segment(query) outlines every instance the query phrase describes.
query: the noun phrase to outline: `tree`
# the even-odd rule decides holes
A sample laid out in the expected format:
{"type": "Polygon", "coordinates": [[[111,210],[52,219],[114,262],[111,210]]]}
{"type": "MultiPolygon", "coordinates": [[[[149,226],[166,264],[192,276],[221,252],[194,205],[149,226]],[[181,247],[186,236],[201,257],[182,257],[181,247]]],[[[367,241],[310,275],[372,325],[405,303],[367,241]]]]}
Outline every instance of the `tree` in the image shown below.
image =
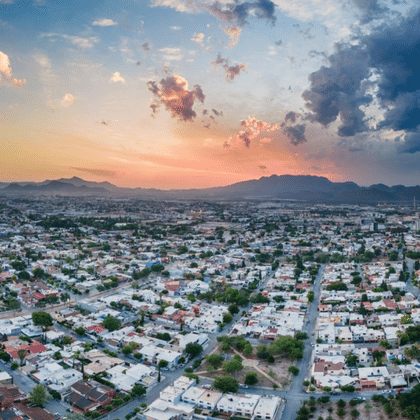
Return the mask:
{"type": "Polygon", "coordinates": [[[309,302],[313,302],[315,296],[313,291],[309,291],[307,294],[307,297],[309,302]]]}
{"type": "Polygon", "coordinates": [[[53,320],[52,316],[48,313],[43,311],[32,312],[32,320],[34,324],[34,325],[38,325],[43,327],[43,328],[54,325],[53,324],[53,320]]]}
{"type": "Polygon", "coordinates": [[[245,378],[244,383],[247,385],[251,386],[257,383],[258,381],[258,376],[256,372],[248,372],[245,374],[245,378]]]}
{"type": "Polygon", "coordinates": [[[387,341],[389,340],[380,340],[379,342],[379,346],[384,347],[386,349],[391,349],[392,347],[392,345],[387,341]]]}
{"type": "Polygon", "coordinates": [[[19,364],[16,362],[12,362],[11,365],[11,369],[14,370],[18,369],[19,368],[19,364]]]}
{"type": "Polygon", "coordinates": [[[106,328],[111,332],[117,330],[121,327],[121,321],[120,321],[116,318],[109,315],[104,319],[103,324],[103,326],[106,328]]]}
{"type": "Polygon", "coordinates": [[[206,359],[209,364],[215,369],[219,367],[223,362],[224,358],[221,356],[217,354],[210,354],[212,355],[208,355],[206,359]]]}
{"type": "Polygon", "coordinates": [[[223,322],[226,324],[230,323],[231,321],[232,323],[233,318],[231,314],[229,313],[224,313],[223,316],[223,322]]]}
{"type": "Polygon", "coordinates": [[[342,408],[344,408],[346,405],[346,401],[345,401],[342,399],[341,399],[337,401],[337,407],[342,408]]]}
{"type": "Polygon", "coordinates": [[[358,411],[355,409],[350,411],[350,415],[354,418],[356,418],[360,416],[360,411],[358,411]]]}
{"type": "Polygon", "coordinates": [[[20,364],[22,367],[23,363],[24,359],[25,359],[27,354],[26,355],[26,350],[22,349],[19,349],[18,352],[18,356],[20,360],[20,364]]]}
{"type": "Polygon", "coordinates": [[[233,315],[234,315],[238,313],[239,313],[239,307],[235,304],[231,304],[230,306],[229,304],[228,311],[233,315]]]}
{"type": "Polygon", "coordinates": [[[343,417],[345,414],[345,413],[344,409],[340,407],[340,408],[337,409],[337,414],[339,417],[343,417]]]}
{"type": "Polygon", "coordinates": [[[160,382],[161,378],[161,369],[167,367],[168,365],[168,361],[162,359],[162,360],[159,361],[158,366],[158,382],[160,382]]]}
{"type": "Polygon", "coordinates": [[[253,348],[251,344],[249,343],[245,345],[243,350],[243,354],[246,356],[250,356],[252,354],[253,350],[253,348]]]}
{"type": "Polygon", "coordinates": [[[287,370],[295,376],[297,376],[299,374],[300,370],[295,366],[290,366],[287,370]]]}
{"type": "Polygon", "coordinates": [[[227,393],[231,392],[232,393],[237,392],[237,391],[239,387],[239,382],[234,378],[230,376],[220,376],[222,377],[217,377],[213,383],[213,388],[218,390],[222,392],[223,393],[227,393]]]}
{"type": "Polygon", "coordinates": [[[80,336],[84,336],[85,334],[85,329],[83,327],[79,327],[74,330],[76,333],[76,334],[80,336]]]}
{"type": "Polygon", "coordinates": [[[242,361],[234,358],[233,360],[227,361],[223,363],[222,368],[227,374],[237,373],[239,371],[243,369],[242,361]]]}
{"type": "Polygon", "coordinates": [[[131,393],[132,397],[140,397],[146,394],[146,389],[140,385],[135,385],[132,389],[131,393]]]}
{"type": "Polygon", "coordinates": [[[49,397],[45,388],[41,385],[36,385],[32,390],[30,393],[28,398],[31,403],[36,405],[40,407],[42,407],[48,402],[49,398],[49,397]]]}
{"type": "Polygon", "coordinates": [[[196,343],[189,343],[186,345],[185,352],[187,354],[188,354],[190,358],[193,358],[197,356],[202,353],[203,349],[203,348],[200,344],[196,343]]]}

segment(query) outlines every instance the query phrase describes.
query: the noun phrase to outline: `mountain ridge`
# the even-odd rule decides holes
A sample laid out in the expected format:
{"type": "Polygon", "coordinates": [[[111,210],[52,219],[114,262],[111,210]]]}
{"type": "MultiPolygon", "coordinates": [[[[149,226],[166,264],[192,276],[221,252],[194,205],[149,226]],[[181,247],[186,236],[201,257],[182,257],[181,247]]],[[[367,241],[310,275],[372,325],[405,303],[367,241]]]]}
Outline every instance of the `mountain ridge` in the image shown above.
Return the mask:
{"type": "Polygon", "coordinates": [[[178,199],[216,199],[230,200],[253,199],[257,200],[282,199],[323,202],[363,203],[370,202],[395,201],[411,200],[415,197],[420,197],[420,185],[406,187],[402,185],[388,186],[384,184],[374,184],[368,187],[363,187],[351,181],[341,182],[334,182],[325,177],[312,175],[272,175],[235,183],[224,186],[195,189],[183,189],[163,190],[137,187],[133,188],[119,187],[107,181],[98,182],[85,180],[75,176],[71,178],[62,178],[55,180],[47,180],[40,182],[16,182],[8,183],[0,182],[0,194],[5,195],[61,195],[65,196],[90,195],[113,195],[145,198],[178,199]]]}

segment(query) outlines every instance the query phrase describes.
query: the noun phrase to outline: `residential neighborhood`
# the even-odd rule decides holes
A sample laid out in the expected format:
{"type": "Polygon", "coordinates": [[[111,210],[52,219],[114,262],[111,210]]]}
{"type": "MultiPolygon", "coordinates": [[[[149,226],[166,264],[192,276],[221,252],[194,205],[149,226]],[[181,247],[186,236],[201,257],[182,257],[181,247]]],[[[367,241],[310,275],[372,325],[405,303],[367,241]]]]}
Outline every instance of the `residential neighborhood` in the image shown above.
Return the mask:
{"type": "Polygon", "coordinates": [[[219,203],[138,201],[133,199],[52,199],[0,199],[0,340],[0,418],[44,419],[52,420],[73,415],[89,418],[160,420],[231,418],[279,420],[293,418],[302,403],[312,397],[351,400],[359,395],[369,399],[380,393],[397,394],[411,392],[420,380],[420,305],[419,301],[420,249],[419,217],[414,206],[310,205],[284,201],[219,203]]]}

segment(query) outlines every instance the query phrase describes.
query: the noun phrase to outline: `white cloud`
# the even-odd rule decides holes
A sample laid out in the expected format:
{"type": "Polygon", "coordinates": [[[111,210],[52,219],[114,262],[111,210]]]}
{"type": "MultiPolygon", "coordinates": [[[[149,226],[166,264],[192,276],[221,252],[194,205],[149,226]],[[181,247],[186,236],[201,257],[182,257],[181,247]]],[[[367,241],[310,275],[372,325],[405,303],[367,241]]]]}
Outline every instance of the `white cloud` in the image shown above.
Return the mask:
{"type": "Polygon", "coordinates": [[[164,48],[157,50],[161,53],[170,54],[177,54],[181,52],[180,48],[164,48]]]}
{"type": "Polygon", "coordinates": [[[191,41],[196,42],[201,45],[203,44],[205,35],[202,33],[195,33],[191,39],[191,41]]]}
{"type": "Polygon", "coordinates": [[[181,55],[164,55],[163,58],[168,61],[178,61],[182,60],[183,56],[181,55]]]}
{"type": "Polygon", "coordinates": [[[171,26],[170,29],[173,30],[177,31],[182,29],[182,27],[178,26],[171,26]]]}
{"type": "Polygon", "coordinates": [[[12,78],[12,69],[8,55],[0,51],[0,82],[4,76],[9,82],[11,82],[19,87],[26,83],[26,79],[21,80],[19,80],[12,78]]]}
{"type": "Polygon", "coordinates": [[[194,13],[197,12],[197,8],[195,6],[193,2],[184,0],[153,0],[151,3],[152,7],[168,7],[180,12],[194,13]]]}
{"type": "Polygon", "coordinates": [[[111,19],[103,18],[102,19],[98,19],[93,22],[92,25],[104,27],[115,26],[119,24],[111,19]]]}
{"type": "Polygon", "coordinates": [[[72,105],[76,99],[72,94],[68,93],[66,93],[63,98],[61,102],[61,104],[63,107],[67,107],[72,105]]]}
{"type": "Polygon", "coordinates": [[[78,47],[87,49],[91,48],[96,44],[100,42],[100,39],[97,37],[89,37],[85,38],[77,36],[72,36],[64,34],[52,33],[47,33],[45,34],[41,34],[41,37],[50,37],[48,38],[56,37],[60,37],[69,41],[74,45],[78,46],[78,47]]]}
{"type": "Polygon", "coordinates": [[[0,0],[0,4],[13,4],[14,2],[14,0],[0,0]]]}
{"type": "Polygon", "coordinates": [[[115,72],[112,76],[109,82],[112,83],[112,82],[116,83],[121,82],[123,84],[125,84],[125,79],[121,76],[119,72],[115,72]]]}
{"type": "Polygon", "coordinates": [[[162,48],[158,50],[158,52],[163,54],[163,58],[168,61],[178,61],[182,60],[183,56],[181,53],[181,49],[179,48],[173,48],[165,47],[167,48],[162,48]]]}

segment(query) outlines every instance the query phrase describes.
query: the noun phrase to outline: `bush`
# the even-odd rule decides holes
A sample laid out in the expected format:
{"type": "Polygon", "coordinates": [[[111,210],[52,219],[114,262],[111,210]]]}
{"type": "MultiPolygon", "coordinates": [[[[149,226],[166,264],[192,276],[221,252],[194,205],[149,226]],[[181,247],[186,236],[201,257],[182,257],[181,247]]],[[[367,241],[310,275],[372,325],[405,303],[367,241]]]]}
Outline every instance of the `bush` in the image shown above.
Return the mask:
{"type": "Polygon", "coordinates": [[[13,362],[11,365],[11,369],[14,370],[18,369],[19,368],[19,364],[17,362],[13,362]]]}
{"type": "Polygon", "coordinates": [[[299,374],[300,370],[295,366],[291,366],[288,368],[288,372],[292,373],[295,377],[296,376],[299,374]]]}

